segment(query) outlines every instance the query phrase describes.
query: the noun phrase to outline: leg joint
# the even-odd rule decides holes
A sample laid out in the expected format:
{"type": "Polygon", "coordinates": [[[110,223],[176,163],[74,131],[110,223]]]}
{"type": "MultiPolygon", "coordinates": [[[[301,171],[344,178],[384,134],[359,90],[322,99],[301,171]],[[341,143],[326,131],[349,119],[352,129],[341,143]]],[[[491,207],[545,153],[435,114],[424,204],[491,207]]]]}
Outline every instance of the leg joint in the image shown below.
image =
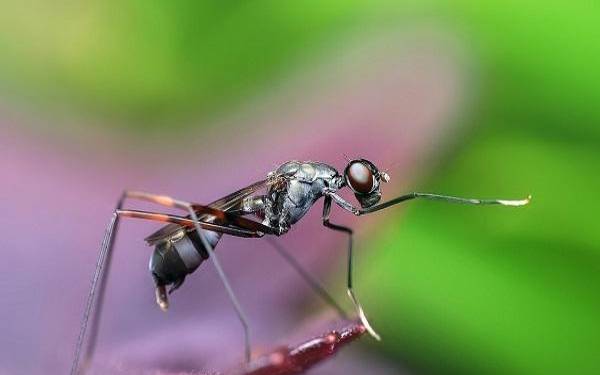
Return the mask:
{"type": "Polygon", "coordinates": [[[323,225],[331,229],[344,232],[350,235],[354,234],[353,233],[353,231],[351,228],[334,224],[329,221],[329,219],[325,219],[324,221],[323,219],[323,225]]]}

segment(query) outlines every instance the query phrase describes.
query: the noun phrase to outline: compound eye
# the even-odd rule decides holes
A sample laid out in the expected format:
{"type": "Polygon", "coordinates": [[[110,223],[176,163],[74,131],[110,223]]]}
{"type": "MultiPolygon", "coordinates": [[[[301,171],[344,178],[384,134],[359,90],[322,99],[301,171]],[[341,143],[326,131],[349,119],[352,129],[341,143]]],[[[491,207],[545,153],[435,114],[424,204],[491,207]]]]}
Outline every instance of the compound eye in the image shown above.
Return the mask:
{"type": "Polygon", "coordinates": [[[372,172],[370,168],[361,162],[353,162],[349,167],[347,173],[348,182],[351,188],[355,191],[359,193],[366,194],[370,193],[374,187],[374,177],[372,172]]]}

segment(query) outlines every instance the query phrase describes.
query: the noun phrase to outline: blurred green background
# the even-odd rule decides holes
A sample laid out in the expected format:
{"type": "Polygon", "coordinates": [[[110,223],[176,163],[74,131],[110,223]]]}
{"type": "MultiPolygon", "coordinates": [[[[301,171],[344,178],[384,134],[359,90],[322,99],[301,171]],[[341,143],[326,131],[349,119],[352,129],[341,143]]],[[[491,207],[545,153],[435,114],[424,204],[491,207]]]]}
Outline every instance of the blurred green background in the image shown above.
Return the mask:
{"type": "Polygon", "coordinates": [[[0,79],[4,99],[17,106],[29,106],[39,113],[68,111],[96,118],[114,131],[143,136],[199,127],[275,85],[291,73],[317,60],[338,42],[385,28],[400,28],[419,22],[440,25],[457,34],[477,69],[476,105],[459,118],[467,126],[418,185],[421,190],[458,194],[513,196],[517,192],[533,194],[533,204],[522,210],[492,210],[422,202],[387,216],[380,227],[360,237],[358,259],[357,288],[385,341],[369,347],[391,360],[400,359],[416,372],[436,374],[600,374],[600,234],[597,215],[600,210],[598,165],[600,157],[600,7],[592,2],[550,3],[546,1],[482,2],[454,2],[364,1],[152,2],[131,0],[86,2],[4,2],[0,14],[0,79]]]}

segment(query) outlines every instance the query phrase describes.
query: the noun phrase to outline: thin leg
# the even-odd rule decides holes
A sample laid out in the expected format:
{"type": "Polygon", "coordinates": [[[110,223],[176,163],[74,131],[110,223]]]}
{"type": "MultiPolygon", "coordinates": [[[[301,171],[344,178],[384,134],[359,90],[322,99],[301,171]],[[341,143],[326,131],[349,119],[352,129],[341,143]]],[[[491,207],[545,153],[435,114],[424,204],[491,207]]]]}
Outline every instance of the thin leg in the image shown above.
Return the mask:
{"type": "Polygon", "coordinates": [[[212,207],[190,202],[180,201],[167,196],[137,191],[126,191],[124,195],[128,198],[143,200],[147,201],[168,207],[178,208],[188,211],[190,207],[203,218],[210,215],[217,223],[225,223],[232,224],[238,227],[267,234],[276,234],[274,229],[259,222],[212,207]],[[187,205],[184,208],[183,204],[187,205]]]}
{"type": "Polygon", "coordinates": [[[360,214],[364,214],[374,212],[402,202],[408,200],[419,198],[424,199],[442,201],[452,203],[475,205],[492,205],[515,206],[520,206],[527,205],[531,200],[531,195],[524,199],[519,200],[489,199],[465,198],[435,194],[414,192],[396,198],[384,203],[367,208],[360,209],[360,214]]]}
{"type": "Polygon", "coordinates": [[[333,192],[328,192],[327,196],[331,198],[340,207],[358,216],[378,211],[403,202],[417,198],[431,200],[442,201],[452,203],[475,205],[490,205],[517,206],[523,206],[529,204],[531,200],[531,195],[524,199],[518,200],[490,199],[465,198],[427,193],[421,193],[415,192],[404,195],[398,197],[383,203],[375,205],[371,207],[361,208],[354,207],[352,204],[333,192]]]}
{"type": "MultiPolygon", "coordinates": [[[[79,362],[90,315],[95,302],[98,283],[100,280],[100,289],[97,304],[98,308],[93,320],[90,339],[84,360],[83,372],[91,361],[95,350],[97,334],[100,321],[99,320],[101,314],[106,286],[106,282],[112,257],[112,250],[118,227],[119,216],[115,210],[107,227],[101,246],[86,303],[78,337],[73,361],[71,366],[70,375],[77,375],[79,362]]],[[[122,206],[124,198],[122,195],[117,204],[117,210],[122,206]]]]}
{"type": "MultiPolygon", "coordinates": [[[[251,352],[248,323],[244,312],[222,268],[219,260],[207,239],[201,226],[195,210],[208,210],[208,214],[216,217],[220,219],[230,219],[229,215],[223,211],[200,205],[174,199],[168,196],[139,192],[128,191],[124,194],[128,197],[145,200],[169,207],[179,208],[187,211],[194,223],[194,226],[200,238],[203,245],[207,251],[212,262],[228,294],[244,330],[245,348],[245,357],[247,362],[250,362],[251,352]]],[[[254,223],[250,225],[258,227],[257,223],[247,219],[235,217],[236,223],[241,223],[246,221],[254,223]]],[[[264,226],[266,230],[272,230],[272,228],[264,226]]]]}
{"type": "Polygon", "coordinates": [[[265,237],[266,241],[274,248],[289,265],[296,270],[296,271],[311,288],[318,295],[337,312],[342,319],[346,319],[348,318],[345,312],[335,300],[319,282],[319,281],[303,268],[301,264],[281,245],[273,238],[265,237]]]}
{"type": "Polygon", "coordinates": [[[353,270],[353,232],[351,228],[334,224],[329,221],[329,217],[331,208],[331,198],[327,195],[324,202],[323,217],[323,224],[330,229],[346,233],[349,237],[348,252],[347,287],[347,292],[356,309],[361,322],[372,337],[377,340],[381,340],[380,335],[373,329],[368,320],[360,303],[353,290],[353,280],[352,276],[353,270]]]}
{"type": "Polygon", "coordinates": [[[184,227],[196,229],[196,224],[200,225],[203,229],[222,233],[240,237],[261,237],[262,233],[246,229],[237,228],[224,225],[201,221],[197,222],[190,218],[168,214],[151,212],[138,210],[123,210],[121,209],[116,211],[119,216],[169,223],[177,224],[184,227]]]}
{"type": "Polygon", "coordinates": [[[247,319],[243,310],[235,294],[228,281],[228,280],[212,247],[206,238],[202,228],[200,227],[197,216],[192,206],[188,204],[188,209],[191,217],[194,221],[197,232],[205,248],[209,254],[209,258],[211,259],[228,294],[244,330],[245,350],[245,356],[246,362],[249,362],[251,358],[251,347],[249,335],[249,328],[247,319]]]}
{"type": "MultiPolygon", "coordinates": [[[[263,234],[248,230],[209,223],[199,223],[195,212],[191,215],[192,219],[171,215],[131,210],[121,210],[125,198],[134,198],[125,192],[118,201],[116,208],[107,227],[100,249],[87,300],[85,306],[70,372],[71,375],[77,375],[87,327],[91,322],[90,335],[83,362],[82,372],[85,372],[93,357],[95,350],[100,323],[101,314],[112,256],[112,251],[121,216],[163,222],[174,223],[189,227],[193,226],[199,233],[204,245],[209,250],[209,254],[215,265],[219,263],[201,230],[200,224],[208,229],[242,237],[259,237],[263,234]],[[93,306],[97,305],[95,314],[91,314],[93,306]]],[[[245,334],[246,358],[249,359],[249,342],[247,322],[234,294],[232,301],[244,328],[245,334]]],[[[227,282],[219,264],[218,272],[225,284],[227,290],[231,297],[233,293],[227,282]]]]}

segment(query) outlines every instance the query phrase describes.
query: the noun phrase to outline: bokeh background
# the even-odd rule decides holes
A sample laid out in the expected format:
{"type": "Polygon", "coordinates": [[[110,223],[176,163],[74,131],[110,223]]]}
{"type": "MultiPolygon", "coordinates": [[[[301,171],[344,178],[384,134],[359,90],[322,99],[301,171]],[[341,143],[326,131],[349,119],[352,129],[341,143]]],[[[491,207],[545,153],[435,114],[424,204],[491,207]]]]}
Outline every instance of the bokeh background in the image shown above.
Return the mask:
{"type": "MultiPolygon", "coordinates": [[[[206,203],[260,178],[286,159],[321,160],[343,169],[345,156],[368,158],[389,172],[393,180],[384,187],[384,199],[409,191],[427,191],[474,197],[522,198],[531,192],[535,200],[527,208],[469,207],[416,201],[368,217],[354,218],[336,211],[334,219],[357,229],[356,289],[370,318],[385,340],[379,343],[367,338],[316,370],[314,374],[596,374],[600,372],[600,236],[597,215],[600,210],[600,126],[600,8],[590,2],[355,1],[160,2],[124,1],[2,1],[0,13],[0,237],[2,260],[0,264],[0,374],[65,373],[68,369],[99,242],[117,197],[123,188],[136,188],[206,203]]],[[[242,331],[211,266],[205,263],[172,298],[172,309],[165,315],[154,306],[152,284],[146,268],[150,252],[141,239],[157,227],[154,223],[123,222],[116,251],[95,367],[97,373],[133,373],[226,371],[242,358],[242,331]]],[[[225,238],[217,249],[250,318],[257,351],[307,338],[334,318],[263,241],[225,238]]],[[[344,237],[321,227],[319,205],[281,241],[344,301],[344,237]]]]}

